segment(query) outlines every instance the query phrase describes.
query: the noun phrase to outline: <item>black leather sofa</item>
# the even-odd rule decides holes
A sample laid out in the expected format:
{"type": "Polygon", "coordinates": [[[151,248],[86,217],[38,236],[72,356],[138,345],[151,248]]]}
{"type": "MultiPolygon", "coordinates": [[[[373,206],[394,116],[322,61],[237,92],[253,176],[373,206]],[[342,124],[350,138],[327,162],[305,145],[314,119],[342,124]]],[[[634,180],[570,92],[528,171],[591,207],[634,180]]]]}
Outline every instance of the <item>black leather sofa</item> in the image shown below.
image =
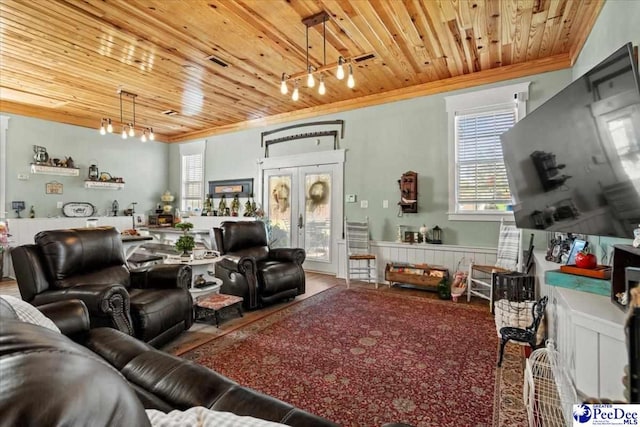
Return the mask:
{"type": "Polygon", "coordinates": [[[283,299],[293,298],[305,293],[305,276],[302,264],[307,256],[302,248],[269,248],[265,224],[261,221],[243,222],[224,221],[219,228],[213,228],[214,237],[217,249],[223,257],[215,264],[215,276],[223,281],[220,292],[240,296],[244,298],[243,304],[245,309],[255,309],[265,305],[272,304],[283,299]]]}
{"type": "Polygon", "coordinates": [[[11,255],[18,285],[22,299],[36,306],[60,300],[80,299],[88,306],[92,327],[112,327],[138,338],[155,346],[161,346],[191,326],[193,321],[193,302],[188,289],[191,282],[191,267],[181,265],[155,265],[140,269],[129,269],[125,262],[121,238],[114,227],[100,227],[44,231],[35,235],[35,244],[20,246],[12,250],[11,255]]]}
{"type": "Polygon", "coordinates": [[[90,328],[86,308],[81,301],[73,300],[44,305],[38,308],[58,326],[63,334],[18,320],[13,309],[0,298],[0,415],[0,427],[11,426],[148,426],[149,422],[144,409],[156,409],[165,412],[198,406],[295,426],[314,427],[337,426],[334,423],[301,410],[279,400],[244,387],[207,368],[157,350],[143,342],[112,328],[90,328]]]}

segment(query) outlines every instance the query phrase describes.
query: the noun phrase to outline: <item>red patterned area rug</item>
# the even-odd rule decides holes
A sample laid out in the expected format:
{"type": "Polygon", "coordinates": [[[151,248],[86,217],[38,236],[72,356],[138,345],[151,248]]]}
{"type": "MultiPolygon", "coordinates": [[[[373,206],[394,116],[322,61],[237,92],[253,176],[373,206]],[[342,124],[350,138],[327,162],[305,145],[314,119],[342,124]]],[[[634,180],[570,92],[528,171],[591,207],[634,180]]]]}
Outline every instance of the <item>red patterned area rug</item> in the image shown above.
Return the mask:
{"type": "Polygon", "coordinates": [[[399,294],[385,293],[373,290],[335,287],[198,347],[182,356],[215,370],[245,386],[253,388],[345,426],[379,426],[386,422],[403,422],[418,426],[469,426],[524,425],[521,413],[500,417],[499,410],[509,410],[510,403],[504,401],[500,384],[510,364],[518,363],[512,351],[507,353],[502,375],[496,376],[497,340],[493,318],[486,308],[399,294]]]}

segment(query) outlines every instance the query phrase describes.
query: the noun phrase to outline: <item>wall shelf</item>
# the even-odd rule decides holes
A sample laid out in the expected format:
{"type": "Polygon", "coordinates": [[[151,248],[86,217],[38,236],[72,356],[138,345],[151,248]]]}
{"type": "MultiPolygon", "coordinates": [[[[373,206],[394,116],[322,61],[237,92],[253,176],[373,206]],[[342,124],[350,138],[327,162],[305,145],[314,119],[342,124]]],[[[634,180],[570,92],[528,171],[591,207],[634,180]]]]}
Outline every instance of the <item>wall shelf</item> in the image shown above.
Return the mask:
{"type": "Polygon", "coordinates": [[[124,188],[124,183],[113,182],[103,181],[85,181],[85,188],[100,189],[120,190],[120,189],[124,188]]]}
{"type": "Polygon", "coordinates": [[[60,176],[79,176],[79,169],[77,168],[62,167],[52,166],[37,164],[31,164],[31,173],[34,174],[59,175],[60,176]]]}

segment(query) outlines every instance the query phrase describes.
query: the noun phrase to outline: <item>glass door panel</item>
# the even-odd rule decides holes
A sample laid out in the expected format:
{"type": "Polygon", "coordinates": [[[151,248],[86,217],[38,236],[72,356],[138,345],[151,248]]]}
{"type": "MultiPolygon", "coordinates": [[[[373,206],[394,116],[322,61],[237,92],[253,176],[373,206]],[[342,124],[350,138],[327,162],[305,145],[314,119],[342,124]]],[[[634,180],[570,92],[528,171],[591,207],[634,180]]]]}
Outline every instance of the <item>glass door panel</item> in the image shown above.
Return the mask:
{"type": "Polygon", "coordinates": [[[269,243],[271,247],[291,247],[296,239],[292,239],[292,228],[291,230],[293,216],[291,199],[292,179],[292,174],[282,174],[280,170],[275,173],[266,173],[266,193],[263,200],[267,200],[268,218],[267,226],[269,233],[269,243]]]}
{"type": "Polygon", "coordinates": [[[330,173],[307,173],[304,177],[305,198],[304,233],[304,241],[307,260],[319,262],[331,262],[331,237],[332,213],[331,194],[332,182],[330,173]]]}

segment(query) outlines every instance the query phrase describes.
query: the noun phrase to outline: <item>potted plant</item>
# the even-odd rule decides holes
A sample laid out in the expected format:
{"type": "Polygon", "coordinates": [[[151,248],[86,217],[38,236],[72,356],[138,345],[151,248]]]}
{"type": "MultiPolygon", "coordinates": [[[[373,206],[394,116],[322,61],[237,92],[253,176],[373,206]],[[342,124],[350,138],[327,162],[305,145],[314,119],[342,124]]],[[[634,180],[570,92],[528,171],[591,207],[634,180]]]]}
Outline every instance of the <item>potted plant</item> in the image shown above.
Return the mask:
{"type": "Polygon", "coordinates": [[[176,228],[181,230],[183,233],[176,242],[175,246],[177,250],[182,252],[181,257],[186,258],[190,258],[191,252],[195,247],[195,240],[193,236],[189,234],[189,230],[193,229],[193,224],[189,222],[182,222],[175,225],[176,228]]]}

